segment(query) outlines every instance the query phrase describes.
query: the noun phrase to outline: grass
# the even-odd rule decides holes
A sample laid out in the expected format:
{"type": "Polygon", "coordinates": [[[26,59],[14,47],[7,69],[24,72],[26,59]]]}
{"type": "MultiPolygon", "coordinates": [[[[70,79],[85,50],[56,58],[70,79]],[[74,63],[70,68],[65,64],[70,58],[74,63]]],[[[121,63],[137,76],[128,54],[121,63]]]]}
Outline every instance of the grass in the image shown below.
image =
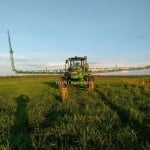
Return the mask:
{"type": "Polygon", "coordinates": [[[52,149],[57,150],[64,150],[68,149],[77,150],[97,149],[112,150],[127,150],[125,149],[145,150],[150,148],[150,76],[130,77],[95,77],[95,89],[90,93],[81,88],[73,87],[73,86],[69,88],[69,97],[67,103],[62,103],[61,100],[60,92],[55,83],[58,79],[58,77],[46,76],[30,76],[26,77],[4,77],[0,78],[0,150],[24,150],[28,149],[41,150],[47,150],[52,149]]]}

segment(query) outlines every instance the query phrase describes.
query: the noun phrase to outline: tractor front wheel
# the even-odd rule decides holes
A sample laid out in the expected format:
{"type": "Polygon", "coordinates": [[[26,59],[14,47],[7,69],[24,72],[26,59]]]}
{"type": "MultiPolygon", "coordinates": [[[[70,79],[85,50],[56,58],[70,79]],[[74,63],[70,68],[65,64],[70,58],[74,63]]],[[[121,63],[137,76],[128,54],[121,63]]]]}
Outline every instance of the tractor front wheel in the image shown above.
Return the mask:
{"type": "Polygon", "coordinates": [[[61,76],[59,80],[59,81],[58,85],[60,89],[63,87],[64,83],[64,76],[61,76]]]}
{"type": "Polygon", "coordinates": [[[88,92],[91,92],[94,88],[94,78],[95,77],[91,76],[89,77],[88,78],[88,92]]]}

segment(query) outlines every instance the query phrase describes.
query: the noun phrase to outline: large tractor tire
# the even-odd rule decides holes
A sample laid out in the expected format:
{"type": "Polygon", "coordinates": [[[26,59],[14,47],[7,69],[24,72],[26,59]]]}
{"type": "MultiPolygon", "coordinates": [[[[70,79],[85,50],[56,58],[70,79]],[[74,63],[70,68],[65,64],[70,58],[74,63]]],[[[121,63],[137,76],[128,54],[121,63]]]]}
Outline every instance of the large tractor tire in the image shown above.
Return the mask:
{"type": "Polygon", "coordinates": [[[58,83],[58,87],[61,89],[64,85],[65,81],[64,80],[64,76],[61,76],[58,83]]]}
{"type": "Polygon", "coordinates": [[[93,76],[89,76],[88,79],[88,92],[91,92],[94,88],[94,77],[93,76]]]}

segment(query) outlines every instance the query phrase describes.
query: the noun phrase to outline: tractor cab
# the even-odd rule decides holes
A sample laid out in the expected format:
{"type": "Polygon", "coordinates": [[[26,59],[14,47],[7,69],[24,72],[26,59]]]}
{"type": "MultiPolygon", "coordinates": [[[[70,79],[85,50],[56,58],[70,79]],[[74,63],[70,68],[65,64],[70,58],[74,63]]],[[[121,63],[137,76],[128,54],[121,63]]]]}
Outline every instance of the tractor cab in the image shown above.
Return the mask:
{"type": "Polygon", "coordinates": [[[76,71],[80,69],[80,71],[87,71],[88,67],[87,62],[87,57],[86,56],[82,57],[80,57],[74,56],[76,57],[68,58],[66,61],[66,66],[65,64],[66,72],[69,71],[76,71]]]}
{"type": "Polygon", "coordinates": [[[66,60],[65,69],[65,79],[72,81],[81,81],[86,79],[86,78],[89,74],[88,68],[89,68],[88,64],[87,63],[87,56],[82,57],[78,57],[76,56],[74,57],[69,58],[66,60]]]}

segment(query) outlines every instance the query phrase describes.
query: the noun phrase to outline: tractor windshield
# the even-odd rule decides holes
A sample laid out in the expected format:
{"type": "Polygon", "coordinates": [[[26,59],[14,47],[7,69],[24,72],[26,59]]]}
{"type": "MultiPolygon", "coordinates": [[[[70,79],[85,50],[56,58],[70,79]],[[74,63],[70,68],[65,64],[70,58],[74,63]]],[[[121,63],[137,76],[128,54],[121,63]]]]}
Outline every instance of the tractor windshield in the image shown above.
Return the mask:
{"type": "Polygon", "coordinates": [[[81,66],[81,61],[73,61],[73,66],[77,67],[80,66],[81,66]]]}

